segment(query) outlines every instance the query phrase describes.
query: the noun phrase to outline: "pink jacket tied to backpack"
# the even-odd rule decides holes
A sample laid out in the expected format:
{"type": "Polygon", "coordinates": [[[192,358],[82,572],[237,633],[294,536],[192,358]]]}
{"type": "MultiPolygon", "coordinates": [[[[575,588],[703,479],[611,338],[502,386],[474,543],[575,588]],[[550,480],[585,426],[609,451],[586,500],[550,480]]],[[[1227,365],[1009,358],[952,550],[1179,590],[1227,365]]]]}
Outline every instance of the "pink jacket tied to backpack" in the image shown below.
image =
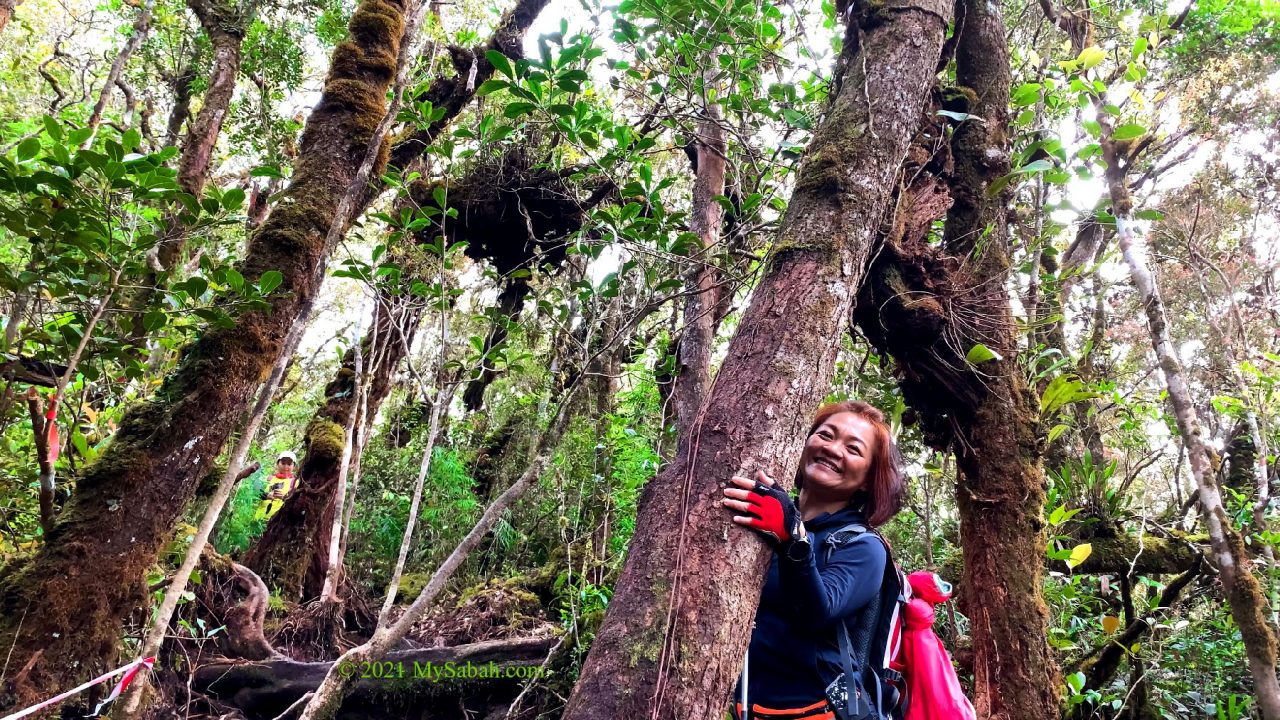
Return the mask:
{"type": "Polygon", "coordinates": [[[903,642],[901,653],[909,699],[905,720],[976,720],[976,712],[963,692],[947,651],[933,630],[935,606],[950,599],[953,588],[935,574],[928,572],[916,572],[907,576],[913,595],[905,610],[903,642]]]}

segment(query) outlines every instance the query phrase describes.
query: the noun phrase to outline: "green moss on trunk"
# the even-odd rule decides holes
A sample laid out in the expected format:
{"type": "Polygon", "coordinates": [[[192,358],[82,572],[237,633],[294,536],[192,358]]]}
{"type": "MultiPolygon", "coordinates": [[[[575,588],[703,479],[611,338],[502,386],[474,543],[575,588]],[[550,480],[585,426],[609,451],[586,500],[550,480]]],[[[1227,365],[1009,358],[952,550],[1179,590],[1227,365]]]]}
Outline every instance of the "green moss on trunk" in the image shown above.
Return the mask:
{"type": "Polygon", "coordinates": [[[268,372],[303,302],[315,294],[326,254],[323,242],[341,200],[367,151],[372,132],[385,112],[385,97],[393,75],[403,27],[403,3],[383,0],[364,0],[352,17],[353,36],[338,50],[319,102],[307,121],[292,184],[253,239],[239,271],[252,283],[268,270],[278,270],[284,278],[268,310],[244,313],[231,328],[211,329],[185,350],[180,364],[152,400],[132,408],[104,456],[88,470],[45,546],[22,568],[0,581],[0,646],[12,647],[11,666],[27,669],[0,698],[0,710],[53,693],[119,659],[121,622],[145,600],[144,578],[205,471],[215,459],[258,384],[268,372]]]}

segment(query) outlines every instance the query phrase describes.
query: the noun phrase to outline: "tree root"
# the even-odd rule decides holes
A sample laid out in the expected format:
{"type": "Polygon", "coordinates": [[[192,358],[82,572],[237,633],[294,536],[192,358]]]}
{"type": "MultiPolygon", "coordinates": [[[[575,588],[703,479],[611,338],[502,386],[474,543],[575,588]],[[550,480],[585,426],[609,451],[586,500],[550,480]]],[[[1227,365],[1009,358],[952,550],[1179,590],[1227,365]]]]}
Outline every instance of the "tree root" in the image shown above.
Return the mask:
{"type": "Polygon", "coordinates": [[[266,584],[251,570],[219,554],[209,546],[202,557],[201,564],[204,577],[199,592],[208,607],[221,614],[219,619],[226,628],[219,642],[219,647],[230,656],[250,660],[264,660],[282,657],[265,637],[264,626],[270,594],[266,584]]]}

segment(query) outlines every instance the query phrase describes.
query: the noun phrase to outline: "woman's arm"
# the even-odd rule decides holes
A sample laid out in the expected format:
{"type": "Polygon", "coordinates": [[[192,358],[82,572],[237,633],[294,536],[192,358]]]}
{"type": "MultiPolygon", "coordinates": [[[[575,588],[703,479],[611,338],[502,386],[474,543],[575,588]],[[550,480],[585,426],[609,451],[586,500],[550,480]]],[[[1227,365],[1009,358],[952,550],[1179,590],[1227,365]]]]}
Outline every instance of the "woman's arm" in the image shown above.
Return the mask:
{"type": "Polygon", "coordinates": [[[763,472],[757,470],[755,482],[736,476],[731,478],[732,487],[724,489],[723,506],[747,514],[733,517],[733,522],[753,529],[770,539],[779,558],[780,580],[798,615],[816,626],[830,625],[836,618],[847,617],[868,603],[879,590],[883,581],[887,552],[879,539],[870,533],[865,533],[835,550],[821,573],[818,569],[816,553],[826,551],[803,541],[806,532],[797,507],[788,494],[763,472]],[[794,549],[810,548],[804,556],[796,556],[794,549]]]}
{"type": "Polygon", "coordinates": [[[806,620],[814,627],[829,625],[839,618],[847,618],[867,604],[879,591],[883,581],[887,554],[882,543],[872,533],[866,533],[836,549],[825,567],[819,572],[816,555],[826,550],[815,546],[803,559],[791,560],[785,552],[778,552],[781,584],[798,617],[806,620]]]}

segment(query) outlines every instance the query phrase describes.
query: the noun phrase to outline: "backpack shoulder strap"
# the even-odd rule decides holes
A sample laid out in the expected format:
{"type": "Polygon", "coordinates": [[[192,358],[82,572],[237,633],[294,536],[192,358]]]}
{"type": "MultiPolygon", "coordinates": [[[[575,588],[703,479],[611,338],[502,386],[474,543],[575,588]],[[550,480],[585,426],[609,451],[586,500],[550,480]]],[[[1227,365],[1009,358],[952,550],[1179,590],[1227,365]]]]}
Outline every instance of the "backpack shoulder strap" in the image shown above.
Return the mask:
{"type": "Polygon", "coordinates": [[[870,531],[868,527],[860,523],[852,523],[838,529],[827,536],[823,543],[824,555],[824,561],[829,562],[834,551],[857,537],[870,531]]]}

